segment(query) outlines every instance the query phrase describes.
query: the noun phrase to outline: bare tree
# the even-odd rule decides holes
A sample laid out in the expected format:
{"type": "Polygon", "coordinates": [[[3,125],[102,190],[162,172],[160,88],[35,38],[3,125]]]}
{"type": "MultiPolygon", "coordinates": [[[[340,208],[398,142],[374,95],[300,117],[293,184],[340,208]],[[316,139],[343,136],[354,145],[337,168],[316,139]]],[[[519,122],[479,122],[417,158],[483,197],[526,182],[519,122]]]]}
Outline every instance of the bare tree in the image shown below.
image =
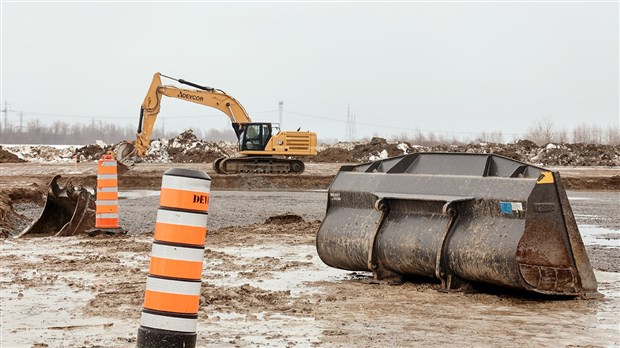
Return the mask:
{"type": "Polygon", "coordinates": [[[475,137],[474,142],[479,143],[498,143],[496,144],[504,143],[504,139],[503,134],[501,131],[494,131],[490,132],[483,132],[479,134],[475,137]]]}
{"type": "Polygon", "coordinates": [[[556,141],[560,143],[567,143],[570,141],[567,129],[565,128],[567,127],[562,127],[561,129],[557,131],[556,141]]]}
{"type": "Polygon", "coordinates": [[[210,129],[206,130],[201,133],[202,137],[208,141],[218,142],[219,141],[225,141],[236,142],[237,140],[234,130],[230,128],[226,128],[224,129],[210,129]]]}
{"type": "Polygon", "coordinates": [[[572,140],[574,143],[597,144],[606,144],[613,145],[618,144],[618,126],[610,126],[605,129],[603,127],[593,124],[591,125],[585,124],[580,124],[575,127],[572,132],[572,140]]]}
{"type": "Polygon", "coordinates": [[[607,130],[606,139],[606,143],[610,145],[620,145],[620,127],[616,126],[610,126],[607,130]]]}
{"type": "Polygon", "coordinates": [[[579,124],[573,129],[572,134],[572,141],[575,143],[588,143],[587,125],[583,124],[579,124]]]}
{"type": "Polygon", "coordinates": [[[424,134],[421,130],[417,129],[416,129],[413,134],[413,135],[410,140],[411,143],[415,145],[421,145],[425,144],[427,140],[424,134]]]}
{"type": "Polygon", "coordinates": [[[406,141],[410,138],[409,137],[406,132],[405,133],[404,131],[399,134],[392,135],[392,136],[390,139],[394,141],[406,141]]]}
{"type": "Polygon", "coordinates": [[[529,127],[525,135],[528,140],[532,141],[538,145],[543,145],[549,143],[557,142],[558,135],[553,121],[550,116],[544,116],[529,127]]]}

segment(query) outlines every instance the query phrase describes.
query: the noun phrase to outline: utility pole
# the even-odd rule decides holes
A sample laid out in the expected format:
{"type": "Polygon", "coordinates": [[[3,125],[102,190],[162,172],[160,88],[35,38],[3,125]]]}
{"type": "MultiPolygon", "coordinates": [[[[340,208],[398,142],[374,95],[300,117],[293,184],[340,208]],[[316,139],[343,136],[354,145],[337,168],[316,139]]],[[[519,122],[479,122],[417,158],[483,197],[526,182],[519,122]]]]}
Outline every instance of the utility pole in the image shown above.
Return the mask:
{"type": "Polygon", "coordinates": [[[3,122],[5,131],[7,129],[8,123],[7,118],[8,120],[8,104],[6,100],[5,99],[4,105],[4,109],[2,111],[4,114],[4,120],[3,122]]]}
{"type": "Polygon", "coordinates": [[[345,141],[349,141],[350,139],[350,104],[348,104],[347,107],[347,113],[345,131],[345,141]]]}
{"type": "Polygon", "coordinates": [[[280,100],[278,103],[279,115],[279,119],[280,129],[283,129],[283,124],[282,126],[283,120],[283,100],[280,100]]]}
{"type": "Polygon", "coordinates": [[[8,109],[8,104],[6,100],[5,99],[4,106],[4,107],[0,112],[2,112],[4,117],[3,122],[0,122],[0,144],[3,143],[3,135],[6,131],[8,127],[8,120],[7,122],[8,116],[8,111],[13,111],[8,109]]]}

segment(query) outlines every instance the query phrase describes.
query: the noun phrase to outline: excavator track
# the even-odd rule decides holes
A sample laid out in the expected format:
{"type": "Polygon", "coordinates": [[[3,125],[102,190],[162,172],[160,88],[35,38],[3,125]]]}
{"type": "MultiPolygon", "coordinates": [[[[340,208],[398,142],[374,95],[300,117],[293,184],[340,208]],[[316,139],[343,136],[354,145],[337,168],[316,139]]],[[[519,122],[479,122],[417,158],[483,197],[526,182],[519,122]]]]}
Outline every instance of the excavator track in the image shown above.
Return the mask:
{"type": "Polygon", "coordinates": [[[213,170],[218,174],[225,174],[221,171],[220,167],[220,163],[221,165],[222,160],[226,159],[228,157],[218,157],[213,163],[213,170]]]}
{"type": "Polygon", "coordinates": [[[305,168],[303,161],[293,159],[253,156],[251,157],[223,157],[216,159],[213,163],[213,168],[216,173],[221,174],[302,174],[305,168]]]}

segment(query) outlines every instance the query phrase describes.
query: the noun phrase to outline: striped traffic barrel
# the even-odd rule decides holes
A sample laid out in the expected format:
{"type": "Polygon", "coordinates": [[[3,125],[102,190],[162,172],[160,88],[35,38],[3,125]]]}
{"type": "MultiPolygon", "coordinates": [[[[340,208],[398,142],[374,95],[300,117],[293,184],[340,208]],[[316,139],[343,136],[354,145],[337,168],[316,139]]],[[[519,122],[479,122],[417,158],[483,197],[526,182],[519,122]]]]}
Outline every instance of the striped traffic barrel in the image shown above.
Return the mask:
{"type": "Polygon", "coordinates": [[[97,174],[96,216],[95,228],[102,230],[110,229],[111,230],[120,229],[119,220],[118,197],[118,186],[117,163],[112,154],[105,154],[98,162],[97,174]]]}
{"type": "Polygon", "coordinates": [[[144,302],[137,342],[137,347],[195,347],[201,280],[209,202],[211,179],[205,172],[178,168],[171,168],[164,173],[161,186],[160,203],[157,214],[149,271],[147,278],[144,302]]]}

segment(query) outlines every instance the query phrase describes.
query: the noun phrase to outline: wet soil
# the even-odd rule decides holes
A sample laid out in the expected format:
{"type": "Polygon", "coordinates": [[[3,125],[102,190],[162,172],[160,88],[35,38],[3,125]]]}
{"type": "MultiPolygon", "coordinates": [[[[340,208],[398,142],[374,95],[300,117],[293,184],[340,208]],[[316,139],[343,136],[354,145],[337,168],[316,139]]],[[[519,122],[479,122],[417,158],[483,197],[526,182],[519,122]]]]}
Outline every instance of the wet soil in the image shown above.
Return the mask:
{"type": "MultiPolygon", "coordinates": [[[[327,199],[325,192],[215,191],[210,209],[198,324],[198,346],[245,346],[312,347],[372,346],[452,346],[456,341],[461,346],[505,347],[614,346],[619,344],[620,276],[617,256],[601,261],[596,257],[591,257],[601,292],[607,297],[598,300],[556,299],[529,296],[500,289],[482,289],[466,293],[445,293],[437,291],[437,284],[423,279],[410,281],[398,286],[374,283],[370,273],[341,271],[324,266],[316,253],[314,240],[327,199]]],[[[131,232],[127,235],[86,237],[5,239],[0,241],[2,266],[0,278],[3,319],[1,346],[96,347],[133,347],[139,323],[152,240],[152,233],[158,197],[147,191],[128,194],[121,199],[122,223],[131,232]]],[[[570,192],[578,225],[594,225],[604,220],[610,228],[620,229],[620,219],[606,207],[614,197],[612,193],[570,192]]],[[[590,256],[617,252],[620,246],[589,248],[590,256]]]]}
{"type": "MultiPolygon", "coordinates": [[[[584,233],[589,226],[602,230],[592,239],[584,239],[604,299],[591,300],[539,298],[497,289],[478,289],[470,293],[442,293],[432,281],[417,279],[398,286],[373,283],[371,273],[336,270],[323,265],[314,248],[315,235],[325,212],[327,193],[323,190],[300,191],[300,187],[325,189],[339,166],[310,163],[306,174],[282,178],[242,176],[226,177],[216,189],[218,175],[214,176],[208,224],[198,326],[198,346],[276,346],[280,347],[405,346],[504,346],[509,347],[620,346],[619,318],[617,314],[620,309],[620,217],[617,213],[620,191],[568,191],[577,223],[584,233]]],[[[0,308],[2,315],[0,346],[57,347],[134,347],[142,306],[155,218],[159,201],[158,191],[161,173],[169,167],[143,164],[134,168],[135,187],[147,187],[153,190],[122,191],[119,202],[122,226],[130,232],[122,236],[78,236],[61,238],[0,239],[0,308]],[[139,183],[139,177],[152,178],[152,183],[139,183]]],[[[0,166],[0,192],[5,193],[14,213],[16,229],[36,217],[48,181],[52,174],[87,179],[94,176],[94,166],[82,163],[73,165],[0,166]]],[[[607,177],[598,170],[566,170],[573,177],[607,177]]],[[[205,168],[187,164],[186,168],[205,168]]]]}
{"type": "MultiPolygon", "coordinates": [[[[219,175],[213,172],[210,164],[194,163],[164,164],[140,163],[131,166],[127,172],[121,172],[119,176],[119,186],[123,189],[143,189],[160,190],[162,173],[173,166],[183,168],[205,171],[212,177],[212,190],[246,190],[251,191],[262,190],[287,191],[306,190],[323,190],[328,189],[342,163],[307,163],[305,172],[301,175],[219,175]]],[[[5,229],[14,227],[17,217],[12,205],[22,201],[33,201],[39,204],[43,203],[49,182],[53,176],[58,174],[62,176],[61,181],[69,179],[85,187],[96,187],[96,162],[88,163],[57,164],[22,163],[18,164],[3,164],[0,169],[0,227],[5,229]]],[[[550,169],[560,171],[565,189],[576,190],[605,191],[620,191],[620,168],[612,167],[551,167],[550,169]]]]}

